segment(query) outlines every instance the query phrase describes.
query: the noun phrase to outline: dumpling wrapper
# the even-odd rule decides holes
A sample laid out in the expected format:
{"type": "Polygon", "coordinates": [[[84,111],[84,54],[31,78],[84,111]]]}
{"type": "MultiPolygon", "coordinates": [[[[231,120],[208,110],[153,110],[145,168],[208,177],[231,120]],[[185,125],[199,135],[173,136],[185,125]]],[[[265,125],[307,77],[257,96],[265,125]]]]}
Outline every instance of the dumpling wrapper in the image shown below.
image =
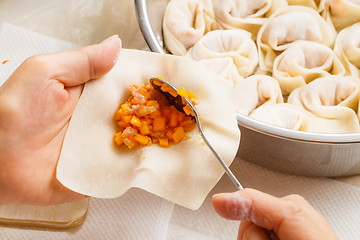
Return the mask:
{"type": "Polygon", "coordinates": [[[357,114],[359,105],[360,91],[360,87],[359,80],[355,78],[343,76],[328,76],[326,77],[320,78],[302,87],[295,89],[289,96],[288,103],[293,104],[308,111],[312,114],[313,131],[323,133],[349,133],[360,132],[360,126],[357,114]]]}
{"type": "Polygon", "coordinates": [[[315,10],[320,13],[325,9],[325,5],[327,0],[286,0],[289,5],[299,5],[311,8],[315,10]]]}
{"type": "Polygon", "coordinates": [[[163,32],[165,45],[168,50],[173,54],[182,56],[186,54],[189,48],[193,46],[199,39],[209,31],[216,28],[216,24],[211,0],[170,0],[166,8],[163,20],[163,32]]]}
{"type": "Polygon", "coordinates": [[[16,204],[0,205],[0,225],[8,225],[16,227],[29,227],[44,228],[69,229],[81,225],[85,219],[86,215],[88,209],[89,199],[84,199],[79,201],[74,202],[55,205],[47,206],[40,206],[20,205],[16,204]]]}
{"type": "Polygon", "coordinates": [[[337,55],[343,64],[346,70],[347,75],[349,75],[360,78],[360,22],[353,25],[344,29],[338,34],[335,45],[334,51],[337,55]]]}
{"type": "Polygon", "coordinates": [[[260,106],[265,105],[271,105],[279,103],[283,103],[283,99],[280,87],[277,81],[273,78],[269,76],[263,75],[253,75],[246,78],[239,82],[235,87],[233,91],[233,100],[235,104],[236,110],[239,113],[247,116],[254,110],[260,106]]]}
{"type": "Polygon", "coordinates": [[[251,34],[244,30],[238,29],[236,30],[218,30],[212,31],[208,33],[197,42],[189,52],[191,57],[196,60],[200,60],[216,58],[232,58],[233,61],[238,70],[239,74],[244,77],[249,75],[254,72],[255,69],[258,64],[258,56],[257,49],[255,43],[251,38],[251,34]]]}
{"type": "Polygon", "coordinates": [[[257,43],[259,50],[259,62],[260,68],[264,71],[271,71],[273,66],[273,62],[278,55],[289,47],[296,41],[303,40],[311,41],[323,44],[327,46],[332,47],[335,41],[336,33],[331,21],[326,21],[314,10],[310,8],[299,6],[289,6],[273,14],[263,26],[259,30],[257,38],[257,43]]]}
{"type": "Polygon", "coordinates": [[[280,104],[268,105],[264,105],[259,107],[252,112],[249,117],[259,121],[279,127],[294,130],[310,132],[312,131],[312,126],[311,119],[305,111],[299,108],[294,105],[286,103],[278,103],[280,104]]]}
{"type": "Polygon", "coordinates": [[[327,13],[330,17],[333,22],[336,29],[340,30],[351,25],[360,21],[360,1],[358,0],[328,0],[328,4],[327,13]]]}
{"type": "Polygon", "coordinates": [[[266,21],[266,17],[270,16],[271,14],[282,7],[288,6],[285,0],[244,0],[240,1],[236,0],[213,0],[213,4],[215,17],[217,22],[225,29],[243,29],[250,32],[255,40],[256,38],[257,32],[261,26],[266,21]]]}
{"type": "Polygon", "coordinates": [[[345,69],[341,62],[332,50],[331,48],[321,44],[309,41],[298,41],[293,44],[275,59],[273,69],[273,77],[277,79],[284,95],[288,95],[296,88],[303,86],[312,81],[318,78],[330,75],[345,75],[345,69]]]}
{"type": "Polygon", "coordinates": [[[235,157],[239,144],[240,136],[234,107],[229,96],[232,88],[217,79],[216,75],[200,63],[188,58],[131,50],[122,49],[115,67],[107,75],[99,79],[87,83],[73,115],[67,131],[57,169],[57,178],[66,187],[76,192],[94,197],[105,198],[117,198],[133,187],[141,188],[156,195],[191,209],[197,209],[202,203],[209,192],[219,180],[224,172],[222,167],[207,145],[203,142],[196,128],[189,134],[191,138],[166,148],[162,148],[157,144],[129,149],[125,146],[118,148],[113,144],[113,136],[116,131],[116,125],[113,117],[120,104],[125,102],[129,96],[128,86],[132,84],[147,83],[151,77],[158,76],[179,88],[183,87],[187,90],[192,90],[201,101],[197,108],[201,117],[205,134],[223,159],[229,165],[235,157]]]}
{"type": "Polygon", "coordinates": [[[225,58],[215,58],[200,60],[199,62],[203,64],[213,71],[217,74],[219,79],[227,83],[232,86],[235,86],[239,81],[243,79],[243,78],[239,73],[231,57],[227,57],[225,58]]]}

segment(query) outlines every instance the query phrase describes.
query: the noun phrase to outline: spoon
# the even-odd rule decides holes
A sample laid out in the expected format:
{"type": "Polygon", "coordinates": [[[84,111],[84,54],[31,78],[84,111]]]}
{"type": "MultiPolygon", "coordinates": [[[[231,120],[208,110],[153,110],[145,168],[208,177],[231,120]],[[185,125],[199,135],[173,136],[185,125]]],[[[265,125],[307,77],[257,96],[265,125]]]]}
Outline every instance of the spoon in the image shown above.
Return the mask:
{"type": "MultiPolygon", "coordinates": [[[[201,122],[199,118],[199,114],[192,102],[188,99],[179,95],[175,97],[169,93],[162,91],[160,86],[154,83],[154,81],[160,82],[166,85],[176,91],[178,90],[174,86],[167,82],[159,78],[150,78],[150,82],[153,88],[161,92],[178,111],[184,112],[183,108],[187,105],[190,107],[194,114],[193,118],[195,119],[199,132],[202,138],[207,145],[216,157],[224,169],[227,174],[238,190],[243,190],[243,187],[229,168],[221,157],[216,151],[210,143],[205,135],[203,131],[201,122]],[[183,104],[185,100],[186,104],[183,104]]],[[[279,239],[274,232],[269,230],[270,235],[273,240],[279,240],[279,239]]]]}

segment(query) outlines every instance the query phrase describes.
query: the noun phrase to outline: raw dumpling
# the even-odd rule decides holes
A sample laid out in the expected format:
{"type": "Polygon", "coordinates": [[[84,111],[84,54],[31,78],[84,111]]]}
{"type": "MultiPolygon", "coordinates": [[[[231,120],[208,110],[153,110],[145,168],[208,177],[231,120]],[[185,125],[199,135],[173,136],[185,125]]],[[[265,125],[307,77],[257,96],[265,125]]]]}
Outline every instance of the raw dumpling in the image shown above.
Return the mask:
{"type": "Polygon", "coordinates": [[[256,37],[257,32],[262,24],[266,21],[265,17],[269,15],[274,11],[278,9],[287,5],[285,0],[278,0],[274,1],[270,0],[214,0],[213,2],[215,17],[217,21],[224,29],[243,29],[248,31],[252,33],[253,37],[256,37]]]}
{"type": "Polygon", "coordinates": [[[165,45],[168,50],[173,54],[178,55],[185,55],[188,49],[194,45],[203,35],[214,27],[215,21],[213,13],[212,4],[211,0],[171,0],[168,4],[165,13],[163,23],[163,30],[165,45]]]}
{"type": "Polygon", "coordinates": [[[253,111],[249,116],[254,119],[276,126],[293,130],[306,131],[311,131],[312,127],[310,118],[305,111],[299,108],[294,105],[286,103],[279,103],[281,104],[269,105],[265,105],[258,108],[253,111]]]}
{"type": "Polygon", "coordinates": [[[133,187],[140,188],[173,202],[192,209],[197,209],[202,203],[209,192],[221,178],[224,172],[223,168],[209,148],[203,141],[197,129],[187,134],[189,138],[167,148],[163,148],[156,144],[148,146],[131,149],[125,148],[117,148],[113,142],[113,136],[116,131],[116,124],[114,120],[114,114],[120,104],[125,102],[129,95],[128,87],[132,84],[149,83],[150,77],[159,76],[178,88],[182,87],[195,93],[200,102],[196,107],[202,119],[202,125],[206,136],[213,146],[228,165],[233,161],[239,145],[240,137],[234,105],[231,101],[231,87],[218,80],[215,74],[200,63],[189,58],[132,50],[122,49],[117,62],[112,70],[104,77],[87,83],[70,122],[65,138],[57,169],[57,178],[63,185],[72,190],[86,195],[103,198],[113,198],[118,197],[133,187]]]}
{"type": "Polygon", "coordinates": [[[258,107],[264,105],[271,105],[279,103],[283,103],[283,99],[279,85],[277,81],[273,78],[269,76],[263,75],[255,75],[248,77],[238,83],[235,87],[233,92],[233,96],[235,104],[236,110],[239,113],[247,116],[254,110],[258,107]]]}
{"type": "Polygon", "coordinates": [[[345,75],[345,69],[341,62],[332,50],[326,46],[318,43],[307,41],[298,41],[293,44],[275,59],[273,69],[273,77],[277,79],[284,95],[290,94],[294,89],[302,86],[318,78],[330,75],[345,75]]]}
{"type": "Polygon", "coordinates": [[[265,71],[271,71],[272,69],[274,59],[283,51],[289,47],[293,43],[298,40],[307,40],[323,44],[332,48],[335,40],[336,32],[331,22],[327,22],[314,10],[306,7],[298,6],[292,6],[275,13],[260,29],[257,38],[257,42],[259,50],[259,60],[260,68],[265,71]]]}
{"type": "Polygon", "coordinates": [[[285,0],[287,1],[289,5],[299,5],[312,8],[313,9],[320,13],[321,12],[325,9],[325,6],[326,0],[285,0]]]}
{"type": "Polygon", "coordinates": [[[360,21],[360,0],[328,0],[328,13],[332,20],[336,29],[340,30],[355,23],[360,21]]]}
{"type": "Polygon", "coordinates": [[[212,31],[208,33],[196,43],[190,52],[191,57],[196,60],[210,59],[217,58],[231,58],[237,68],[240,75],[245,77],[253,73],[258,63],[258,56],[257,49],[255,43],[251,38],[251,34],[247,31],[238,29],[239,30],[218,30],[212,31]]]}
{"type": "Polygon", "coordinates": [[[240,76],[238,71],[231,57],[227,57],[225,58],[215,58],[202,60],[198,61],[200,62],[216,73],[220,80],[221,80],[231,85],[231,86],[235,86],[239,81],[243,79],[244,78],[240,76]]]}
{"type": "Polygon", "coordinates": [[[352,133],[360,131],[359,121],[356,112],[358,112],[359,98],[360,94],[359,89],[359,80],[353,77],[337,76],[329,76],[320,78],[302,87],[296,89],[289,95],[288,102],[304,109],[310,112],[313,116],[312,120],[314,132],[327,133],[352,133]]]}
{"type": "Polygon", "coordinates": [[[358,23],[344,29],[338,34],[335,45],[334,51],[342,62],[345,67],[347,75],[351,75],[360,78],[360,23],[358,23]]]}

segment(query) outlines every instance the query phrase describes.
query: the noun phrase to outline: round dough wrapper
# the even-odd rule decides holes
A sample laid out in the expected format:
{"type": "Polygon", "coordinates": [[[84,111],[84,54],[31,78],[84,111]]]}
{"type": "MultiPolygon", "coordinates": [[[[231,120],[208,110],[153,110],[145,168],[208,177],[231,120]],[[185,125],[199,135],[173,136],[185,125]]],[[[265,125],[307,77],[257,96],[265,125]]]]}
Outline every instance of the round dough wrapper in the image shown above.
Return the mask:
{"type": "Polygon", "coordinates": [[[302,87],[296,89],[289,95],[288,102],[304,109],[310,112],[313,116],[313,131],[323,133],[350,133],[359,132],[360,130],[359,120],[357,114],[358,110],[360,93],[359,90],[359,80],[353,77],[339,76],[329,76],[320,78],[302,87]]]}
{"type": "Polygon", "coordinates": [[[187,90],[192,90],[201,102],[196,107],[202,119],[202,124],[205,134],[214,147],[227,164],[231,163],[235,156],[239,145],[240,137],[234,106],[229,97],[231,90],[229,86],[218,80],[217,76],[200,63],[188,58],[131,50],[122,49],[117,62],[112,70],[102,78],[88,82],[85,86],[69,125],[65,138],[57,169],[57,178],[66,187],[76,192],[90,196],[102,198],[115,198],[120,196],[129,189],[134,187],[143,189],[163,198],[192,209],[197,209],[202,203],[209,192],[219,180],[224,172],[223,168],[209,148],[203,141],[197,129],[188,134],[189,138],[167,148],[163,148],[156,144],[144,147],[139,147],[130,150],[125,146],[118,148],[113,142],[113,136],[116,131],[116,124],[114,120],[114,115],[120,104],[124,103],[129,96],[128,86],[132,84],[149,83],[149,79],[156,76],[161,77],[178,88],[183,87],[187,90]]]}
{"type": "Polygon", "coordinates": [[[235,104],[237,112],[247,116],[255,109],[260,106],[267,105],[271,105],[279,103],[283,103],[283,99],[280,87],[277,81],[273,78],[269,76],[263,75],[254,75],[244,79],[237,84],[234,89],[233,93],[233,97],[235,104]]]}
{"type": "Polygon", "coordinates": [[[205,34],[216,26],[211,0],[171,0],[167,6],[163,20],[163,34],[166,48],[173,54],[178,55],[186,55],[187,51],[205,34]]]}
{"type": "Polygon", "coordinates": [[[293,44],[275,59],[274,63],[272,76],[278,81],[284,95],[288,95],[295,89],[304,85],[318,78],[330,75],[345,75],[345,69],[341,62],[332,50],[331,48],[321,44],[309,41],[298,41],[293,44]]]}
{"type": "Polygon", "coordinates": [[[278,55],[289,47],[293,42],[300,40],[307,40],[323,44],[327,46],[332,47],[335,41],[336,33],[331,21],[326,21],[314,10],[306,7],[298,6],[290,6],[273,14],[269,19],[260,29],[257,38],[257,43],[259,50],[259,62],[260,68],[264,71],[271,71],[273,66],[273,62],[278,55]]]}
{"type": "Polygon", "coordinates": [[[239,30],[218,30],[212,31],[208,33],[196,43],[190,52],[190,56],[194,59],[199,60],[217,58],[231,58],[237,68],[240,75],[245,77],[253,73],[258,63],[258,56],[257,49],[255,43],[251,38],[251,34],[247,31],[238,29],[239,30]]]}

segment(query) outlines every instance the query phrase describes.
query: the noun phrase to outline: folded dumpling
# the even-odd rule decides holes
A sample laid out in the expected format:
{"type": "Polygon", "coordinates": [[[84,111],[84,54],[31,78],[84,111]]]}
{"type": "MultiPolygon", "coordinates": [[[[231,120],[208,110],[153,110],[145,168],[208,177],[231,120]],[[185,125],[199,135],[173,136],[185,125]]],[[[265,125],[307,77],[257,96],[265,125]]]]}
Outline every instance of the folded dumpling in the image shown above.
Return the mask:
{"type": "Polygon", "coordinates": [[[253,37],[256,37],[257,32],[268,16],[273,12],[282,7],[288,6],[285,0],[240,0],[213,0],[214,11],[215,17],[218,23],[225,29],[243,29],[248,31],[252,33],[253,37]]]}
{"type": "Polygon", "coordinates": [[[359,120],[357,114],[358,110],[360,93],[359,88],[359,80],[355,78],[347,76],[329,76],[317,79],[305,86],[296,89],[289,95],[288,102],[309,111],[313,115],[312,119],[313,129],[314,132],[329,133],[352,133],[360,131],[359,120]]]}
{"type": "Polygon", "coordinates": [[[185,55],[188,49],[194,45],[203,35],[214,27],[215,22],[211,0],[172,0],[168,3],[163,20],[163,34],[166,48],[173,54],[178,55],[185,55]]]}
{"type": "Polygon", "coordinates": [[[330,75],[345,75],[345,69],[341,62],[335,54],[332,49],[322,44],[309,41],[298,41],[293,44],[275,59],[273,67],[273,77],[277,79],[284,95],[290,94],[294,89],[302,86],[318,78],[330,75]]]}
{"type": "Polygon", "coordinates": [[[312,8],[313,9],[320,13],[321,12],[325,9],[325,5],[327,0],[286,0],[289,5],[299,5],[312,8]]]}
{"type": "Polygon", "coordinates": [[[289,47],[293,43],[298,40],[307,40],[323,44],[332,48],[335,40],[336,32],[331,22],[326,21],[314,10],[306,7],[298,6],[290,6],[279,11],[272,15],[269,19],[260,29],[257,38],[257,43],[259,50],[259,64],[261,69],[265,71],[270,71],[272,68],[274,59],[283,51],[289,47]]]}
{"type": "Polygon", "coordinates": [[[241,114],[248,115],[254,110],[258,107],[264,105],[271,105],[279,103],[283,103],[283,99],[280,87],[277,81],[273,78],[269,76],[263,75],[253,75],[246,78],[239,82],[235,87],[233,93],[233,98],[235,103],[236,111],[241,114]]]}
{"type": "Polygon", "coordinates": [[[304,110],[299,108],[294,105],[286,103],[279,103],[281,104],[269,105],[265,105],[258,108],[253,111],[249,116],[250,117],[265,123],[284,128],[294,130],[311,132],[312,126],[311,119],[308,114],[304,110]]]}
{"type": "Polygon", "coordinates": [[[327,10],[330,17],[333,22],[336,29],[340,30],[355,23],[360,21],[360,1],[358,0],[328,0],[328,8],[327,10]]]}
{"type": "Polygon", "coordinates": [[[344,29],[338,34],[335,45],[334,51],[342,62],[346,69],[347,75],[351,75],[360,78],[360,22],[353,25],[344,29]]]}
{"type": "Polygon", "coordinates": [[[235,156],[239,145],[240,135],[237,123],[235,109],[230,97],[231,93],[231,87],[219,81],[215,74],[200,63],[189,58],[132,50],[122,49],[114,68],[104,77],[87,83],[70,122],[66,135],[56,171],[58,180],[69,189],[90,196],[104,198],[113,198],[118,197],[133,187],[140,188],[173,202],[192,209],[198,208],[202,203],[209,192],[221,178],[224,172],[223,168],[209,148],[203,141],[197,129],[187,133],[188,137],[177,144],[173,144],[166,148],[161,147],[157,144],[129,149],[125,146],[118,148],[113,142],[113,136],[116,132],[115,112],[129,97],[128,86],[134,84],[149,83],[149,78],[158,76],[177,87],[192,91],[198,98],[200,102],[196,107],[202,119],[202,124],[204,132],[208,139],[227,164],[231,163],[235,156]]]}
{"type": "Polygon", "coordinates": [[[239,81],[243,79],[240,75],[234,63],[233,59],[229,57],[224,57],[226,58],[214,58],[202,60],[198,61],[200,62],[216,73],[219,79],[231,85],[231,86],[235,86],[239,81]]]}
{"type": "Polygon", "coordinates": [[[245,77],[253,73],[255,69],[258,64],[258,56],[257,49],[255,43],[251,38],[251,34],[244,30],[236,29],[238,30],[218,30],[212,31],[208,33],[196,43],[190,52],[191,57],[196,60],[200,60],[218,58],[231,58],[237,68],[240,75],[245,77]]]}

